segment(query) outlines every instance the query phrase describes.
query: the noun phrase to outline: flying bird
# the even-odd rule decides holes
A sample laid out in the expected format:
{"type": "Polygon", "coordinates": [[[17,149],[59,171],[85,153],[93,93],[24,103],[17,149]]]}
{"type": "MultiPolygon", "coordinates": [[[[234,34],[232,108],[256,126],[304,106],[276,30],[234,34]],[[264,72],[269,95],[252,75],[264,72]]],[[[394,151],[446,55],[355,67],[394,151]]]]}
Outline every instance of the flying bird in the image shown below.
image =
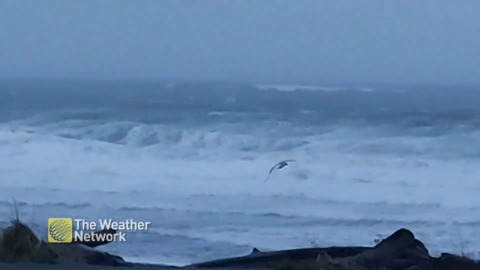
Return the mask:
{"type": "Polygon", "coordinates": [[[288,162],[295,162],[295,160],[283,160],[274,165],[270,170],[266,179],[265,178],[265,182],[268,181],[269,178],[271,174],[274,170],[279,170],[287,166],[288,166],[288,162]]]}

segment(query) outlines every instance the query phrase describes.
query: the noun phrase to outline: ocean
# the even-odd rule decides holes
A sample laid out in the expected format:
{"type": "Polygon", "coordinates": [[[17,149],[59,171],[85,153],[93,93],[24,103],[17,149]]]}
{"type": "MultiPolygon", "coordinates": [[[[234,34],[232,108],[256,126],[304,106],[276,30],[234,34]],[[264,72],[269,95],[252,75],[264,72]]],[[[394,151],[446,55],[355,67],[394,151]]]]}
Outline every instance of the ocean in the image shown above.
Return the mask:
{"type": "Polygon", "coordinates": [[[5,227],[14,216],[12,208],[14,197],[21,221],[30,225],[43,239],[47,239],[47,220],[51,217],[68,217],[77,219],[151,222],[148,230],[127,232],[127,242],[115,242],[98,248],[132,261],[181,265],[232,256],[246,255],[255,247],[263,251],[316,246],[349,245],[369,245],[401,228],[411,229],[435,256],[444,251],[463,253],[480,259],[480,243],[476,237],[480,218],[480,87],[467,86],[374,84],[368,85],[299,85],[214,82],[84,81],[39,81],[5,80],[0,82],[0,226],[5,227]],[[267,173],[274,164],[285,159],[295,159],[287,167],[274,171],[266,183],[267,173]]]}

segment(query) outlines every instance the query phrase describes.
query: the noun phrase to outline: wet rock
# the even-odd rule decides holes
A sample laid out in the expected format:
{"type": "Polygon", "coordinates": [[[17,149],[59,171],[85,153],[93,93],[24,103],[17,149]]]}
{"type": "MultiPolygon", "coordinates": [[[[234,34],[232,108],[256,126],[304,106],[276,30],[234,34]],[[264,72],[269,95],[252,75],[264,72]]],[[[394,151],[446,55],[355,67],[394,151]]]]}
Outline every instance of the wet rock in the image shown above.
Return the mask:
{"type": "MultiPolygon", "coordinates": [[[[93,241],[75,242],[76,243],[85,245],[89,247],[95,247],[107,244],[111,242],[111,241],[106,240],[109,239],[106,237],[107,235],[111,235],[114,236],[117,231],[118,230],[110,229],[106,229],[102,230],[93,232],[93,234],[100,235],[104,236],[104,237],[98,237],[95,239],[105,239],[102,241],[93,241]]],[[[114,239],[113,237],[110,239],[114,239]]]]}
{"type": "Polygon", "coordinates": [[[480,270],[480,262],[465,257],[447,253],[442,253],[440,257],[435,259],[434,263],[438,270],[458,270],[456,269],[465,270],[480,270]]]}
{"type": "Polygon", "coordinates": [[[410,231],[402,228],[376,245],[372,250],[366,251],[350,259],[355,261],[359,265],[369,268],[373,268],[384,267],[394,269],[406,269],[413,266],[419,266],[428,269],[433,269],[431,258],[428,251],[423,243],[415,238],[414,234],[410,231]]]}
{"type": "Polygon", "coordinates": [[[121,257],[93,249],[82,244],[70,243],[66,244],[50,243],[45,242],[39,239],[29,227],[17,220],[13,220],[11,225],[3,230],[0,239],[0,261],[9,262],[24,262],[47,263],[72,263],[98,265],[108,265],[112,266],[129,265],[121,257]]]}

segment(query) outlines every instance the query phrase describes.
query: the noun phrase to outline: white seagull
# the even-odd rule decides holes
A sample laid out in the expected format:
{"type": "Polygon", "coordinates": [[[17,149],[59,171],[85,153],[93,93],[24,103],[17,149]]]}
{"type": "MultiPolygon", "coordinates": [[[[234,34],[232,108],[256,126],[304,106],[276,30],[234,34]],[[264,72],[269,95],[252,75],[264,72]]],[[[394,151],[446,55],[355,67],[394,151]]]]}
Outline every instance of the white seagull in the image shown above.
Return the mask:
{"type": "Polygon", "coordinates": [[[267,177],[264,182],[268,181],[269,178],[271,174],[275,169],[278,170],[279,170],[287,166],[288,166],[288,162],[295,162],[295,160],[283,160],[274,165],[270,170],[267,177]]]}

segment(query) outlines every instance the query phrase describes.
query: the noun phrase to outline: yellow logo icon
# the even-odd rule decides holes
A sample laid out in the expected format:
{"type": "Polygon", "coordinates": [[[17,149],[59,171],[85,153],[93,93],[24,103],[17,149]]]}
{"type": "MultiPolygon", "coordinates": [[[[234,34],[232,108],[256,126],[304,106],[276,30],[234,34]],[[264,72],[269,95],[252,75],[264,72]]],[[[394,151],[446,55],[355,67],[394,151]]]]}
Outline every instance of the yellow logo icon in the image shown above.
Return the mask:
{"type": "Polygon", "coordinates": [[[48,218],[48,242],[53,243],[71,243],[72,241],[73,226],[73,222],[72,218],[48,218]]]}

